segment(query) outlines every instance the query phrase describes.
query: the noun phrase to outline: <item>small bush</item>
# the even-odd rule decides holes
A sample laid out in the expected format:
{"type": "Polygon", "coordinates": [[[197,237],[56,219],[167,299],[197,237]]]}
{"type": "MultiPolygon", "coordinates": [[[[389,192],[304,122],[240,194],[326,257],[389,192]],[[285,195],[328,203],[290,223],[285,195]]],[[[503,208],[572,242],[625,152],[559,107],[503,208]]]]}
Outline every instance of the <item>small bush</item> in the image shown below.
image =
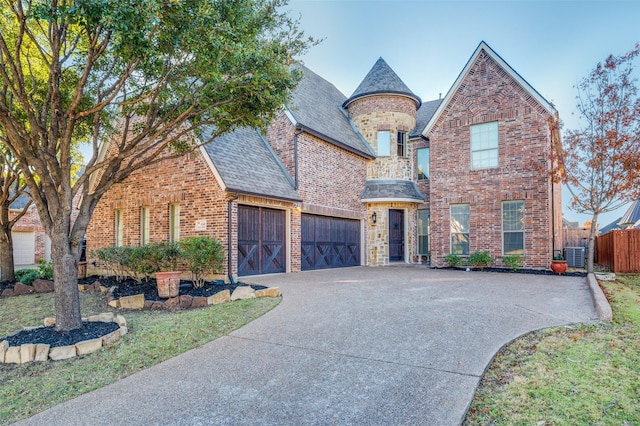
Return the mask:
{"type": "Polygon", "coordinates": [[[224,261],[224,252],[220,243],[213,238],[201,236],[202,237],[188,237],[179,243],[180,252],[180,256],[186,267],[190,272],[195,287],[202,287],[205,283],[204,275],[211,273],[220,271],[224,261]]]}
{"type": "Polygon", "coordinates": [[[32,285],[33,281],[40,278],[40,275],[37,269],[23,269],[21,270],[15,271],[14,275],[16,280],[21,283],[27,285],[32,285]]]}
{"type": "Polygon", "coordinates": [[[507,255],[502,258],[502,263],[513,271],[515,271],[519,270],[522,264],[523,260],[523,259],[521,255],[507,255]]]}
{"type": "Polygon", "coordinates": [[[40,276],[40,278],[48,280],[53,280],[53,268],[52,263],[47,261],[44,259],[39,259],[38,262],[38,272],[40,276]]]}
{"type": "Polygon", "coordinates": [[[129,256],[128,248],[124,247],[105,247],[97,249],[91,251],[91,256],[99,260],[104,268],[108,270],[116,279],[119,282],[125,279],[128,275],[126,268],[128,254],[129,256]]]}
{"type": "Polygon", "coordinates": [[[461,265],[462,261],[461,257],[455,254],[447,254],[444,259],[448,266],[451,267],[456,267],[461,265]]]}
{"type": "Polygon", "coordinates": [[[470,255],[468,260],[469,264],[475,267],[483,268],[488,266],[493,263],[493,259],[488,251],[476,251],[470,255]]]}
{"type": "Polygon", "coordinates": [[[157,242],[159,243],[154,243],[144,246],[146,259],[151,273],[162,271],[177,271],[180,260],[180,252],[179,247],[176,243],[170,242],[157,242]]]}

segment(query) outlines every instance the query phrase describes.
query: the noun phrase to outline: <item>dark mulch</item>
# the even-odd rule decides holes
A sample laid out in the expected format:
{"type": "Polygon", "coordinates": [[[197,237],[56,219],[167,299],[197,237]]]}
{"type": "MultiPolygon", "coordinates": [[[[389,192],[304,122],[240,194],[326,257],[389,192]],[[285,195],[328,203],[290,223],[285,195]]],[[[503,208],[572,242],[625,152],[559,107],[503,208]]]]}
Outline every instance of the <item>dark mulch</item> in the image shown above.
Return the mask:
{"type": "MultiPolygon", "coordinates": [[[[478,268],[467,268],[471,271],[493,272],[504,273],[530,274],[537,275],[559,275],[550,270],[538,269],[527,269],[523,268],[513,271],[512,269],[506,268],[487,267],[482,269],[478,268]]],[[[588,276],[586,272],[576,271],[574,272],[566,272],[561,275],[563,276],[584,277],[588,276]]],[[[438,269],[453,270],[466,271],[467,267],[434,267],[431,269],[438,269]]]]}
{"type": "MultiPolygon", "coordinates": [[[[116,287],[113,296],[118,298],[140,294],[144,294],[145,300],[156,301],[167,300],[159,298],[155,279],[151,279],[147,282],[137,283],[134,279],[129,279],[119,282],[112,277],[92,277],[79,281],[85,284],[91,284],[98,280],[104,287],[116,287]]],[[[239,286],[244,286],[249,285],[243,283],[229,284],[225,284],[224,281],[215,281],[207,282],[202,288],[196,288],[191,281],[185,280],[181,280],[179,295],[188,295],[194,297],[207,297],[224,290],[228,290],[232,292],[239,286]]],[[[250,286],[255,290],[266,289],[267,287],[255,285],[250,286]]]]}
{"type": "Polygon", "coordinates": [[[52,347],[56,347],[73,345],[82,341],[98,338],[106,335],[118,329],[119,325],[114,322],[84,322],[82,328],[66,332],[59,332],[55,331],[54,326],[43,327],[30,330],[24,330],[10,336],[0,338],[0,341],[7,340],[10,346],[19,346],[23,344],[48,344],[52,347]]]}
{"type": "Polygon", "coordinates": [[[0,292],[1,294],[3,290],[8,289],[12,289],[15,283],[15,281],[0,281],[0,292]]]}

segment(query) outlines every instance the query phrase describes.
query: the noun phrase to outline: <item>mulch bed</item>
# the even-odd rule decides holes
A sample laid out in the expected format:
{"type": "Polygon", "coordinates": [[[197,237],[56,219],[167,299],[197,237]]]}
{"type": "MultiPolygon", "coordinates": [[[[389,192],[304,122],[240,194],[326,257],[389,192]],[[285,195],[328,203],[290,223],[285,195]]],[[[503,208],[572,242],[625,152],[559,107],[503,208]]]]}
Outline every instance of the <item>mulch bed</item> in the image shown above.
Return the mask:
{"type": "Polygon", "coordinates": [[[119,325],[114,322],[84,322],[82,328],[66,332],[59,332],[55,331],[54,326],[43,327],[30,330],[24,330],[10,336],[0,338],[0,341],[7,340],[10,346],[19,346],[23,344],[47,344],[52,347],[69,346],[84,341],[102,337],[118,329],[119,325]]]}
{"type": "MultiPolygon", "coordinates": [[[[163,301],[167,299],[159,298],[155,279],[150,279],[146,282],[138,283],[132,279],[127,279],[119,282],[113,277],[94,277],[79,280],[79,284],[92,284],[97,280],[101,285],[109,288],[114,287],[113,297],[117,299],[123,297],[140,294],[144,294],[145,300],[152,301],[163,301]]],[[[245,283],[225,284],[224,281],[213,281],[205,283],[203,287],[198,288],[193,285],[192,281],[186,280],[181,280],[179,292],[179,295],[188,295],[194,297],[207,297],[224,290],[228,290],[232,293],[239,286],[248,286],[245,283]]],[[[249,285],[255,290],[265,289],[268,287],[256,285],[249,285]]]]}
{"type": "MultiPolygon", "coordinates": [[[[461,271],[465,271],[468,269],[471,271],[487,272],[510,273],[524,274],[543,275],[551,275],[556,276],[559,275],[550,270],[538,269],[527,269],[523,268],[513,271],[512,269],[506,268],[486,267],[482,269],[480,268],[468,267],[433,267],[432,269],[456,270],[461,271]]],[[[574,271],[576,272],[567,272],[560,274],[563,276],[584,277],[588,276],[586,272],[574,271]]]]}

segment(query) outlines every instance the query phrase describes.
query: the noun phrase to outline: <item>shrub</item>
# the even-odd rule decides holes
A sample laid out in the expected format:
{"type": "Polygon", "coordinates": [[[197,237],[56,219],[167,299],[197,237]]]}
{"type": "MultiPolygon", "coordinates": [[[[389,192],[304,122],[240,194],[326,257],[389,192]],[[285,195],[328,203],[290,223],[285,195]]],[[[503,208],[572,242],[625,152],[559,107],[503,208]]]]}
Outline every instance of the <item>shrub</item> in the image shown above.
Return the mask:
{"type": "Polygon", "coordinates": [[[37,269],[23,269],[21,270],[17,270],[14,275],[16,280],[21,283],[27,285],[32,285],[33,281],[40,278],[40,275],[37,269]]]}
{"type": "Polygon", "coordinates": [[[179,243],[180,252],[180,256],[186,267],[190,271],[192,280],[195,287],[202,287],[205,282],[204,276],[207,274],[220,271],[224,261],[224,252],[220,243],[216,240],[212,238],[203,236],[197,237],[187,237],[179,243]]]}
{"type": "Polygon", "coordinates": [[[456,267],[461,265],[462,264],[462,260],[459,255],[451,254],[447,254],[444,259],[448,266],[451,267],[456,267]]]}
{"type": "Polygon", "coordinates": [[[148,266],[151,273],[162,271],[177,271],[180,258],[180,252],[179,247],[176,243],[170,242],[159,242],[149,244],[144,247],[145,258],[149,265],[148,266]]]}
{"type": "Polygon", "coordinates": [[[521,267],[523,259],[521,255],[507,255],[502,258],[502,263],[513,271],[517,271],[521,267]]]}
{"type": "Polygon", "coordinates": [[[101,266],[108,270],[115,278],[119,282],[126,278],[127,274],[126,267],[127,262],[126,258],[129,254],[127,248],[123,247],[105,247],[97,249],[91,251],[91,256],[96,258],[101,262],[101,266]]]}
{"type": "Polygon", "coordinates": [[[38,262],[38,272],[40,276],[40,278],[48,280],[53,280],[53,267],[51,262],[49,260],[49,262],[44,259],[39,259],[38,262]]]}
{"type": "Polygon", "coordinates": [[[469,257],[469,264],[475,267],[478,267],[482,269],[493,263],[493,259],[488,251],[477,251],[472,253],[469,257]]]}

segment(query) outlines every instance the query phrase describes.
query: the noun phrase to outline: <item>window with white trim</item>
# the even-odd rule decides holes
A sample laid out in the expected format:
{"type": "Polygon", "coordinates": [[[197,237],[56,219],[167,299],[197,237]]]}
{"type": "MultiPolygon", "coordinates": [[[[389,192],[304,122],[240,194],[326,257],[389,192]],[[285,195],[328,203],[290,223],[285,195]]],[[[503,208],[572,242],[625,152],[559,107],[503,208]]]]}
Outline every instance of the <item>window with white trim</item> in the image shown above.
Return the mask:
{"type": "Polygon", "coordinates": [[[419,180],[425,180],[429,179],[429,170],[430,152],[430,148],[422,148],[417,150],[417,169],[418,173],[417,178],[419,180]]]}
{"type": "Polygon", "coordinates": [[[115,247],[123,247],[124,227],[124,217],[123,210],[117,209],[114,213],[114,217],[115,247]]]}
{"type": "Polygon", "coordinates": [[[169,204],[169,242],[178,242],[180,239],[180,204],[169,204]]]}
{"type": "Polygon", "coordinates": [[[502,220],[503,242],[503,255],[524,255],[524,210],[525,208],[524,201],[506,201],[502,203],[502,220]]]}
{"type": "Polygon", "coordinates": [[[378,150],[377,155],[380,156],[390,156],[390,131],[386,130],[382,131],[382,130],[377,132],[377,146],[378,150]]]}
{"type": "Polygon", "coordinates": [[[472,125],[470,129],[471,137],[471,170],[493,168],[498,167],[498,122],[487,123],[472,125]]]}
{"type": "Polygon", "coordinates": [[[430,252],[430,210],[426,209],[418,209],[418,255],[428,255],[430,252]]]}
{"type": "Polygon", "coordinates": [[[469,232],[470,212],[470,208],[469,204],[450,205],[450,223],[451,245],[451,254],[466,256],[469,255],[470,243],[469,232]]]}
{"type": "Polygon", "coordinates": [[[145,245],[149,244],[150,217],[150,211],[149,207],[144,206],[140,208],[140,245],[145,245]]]}

